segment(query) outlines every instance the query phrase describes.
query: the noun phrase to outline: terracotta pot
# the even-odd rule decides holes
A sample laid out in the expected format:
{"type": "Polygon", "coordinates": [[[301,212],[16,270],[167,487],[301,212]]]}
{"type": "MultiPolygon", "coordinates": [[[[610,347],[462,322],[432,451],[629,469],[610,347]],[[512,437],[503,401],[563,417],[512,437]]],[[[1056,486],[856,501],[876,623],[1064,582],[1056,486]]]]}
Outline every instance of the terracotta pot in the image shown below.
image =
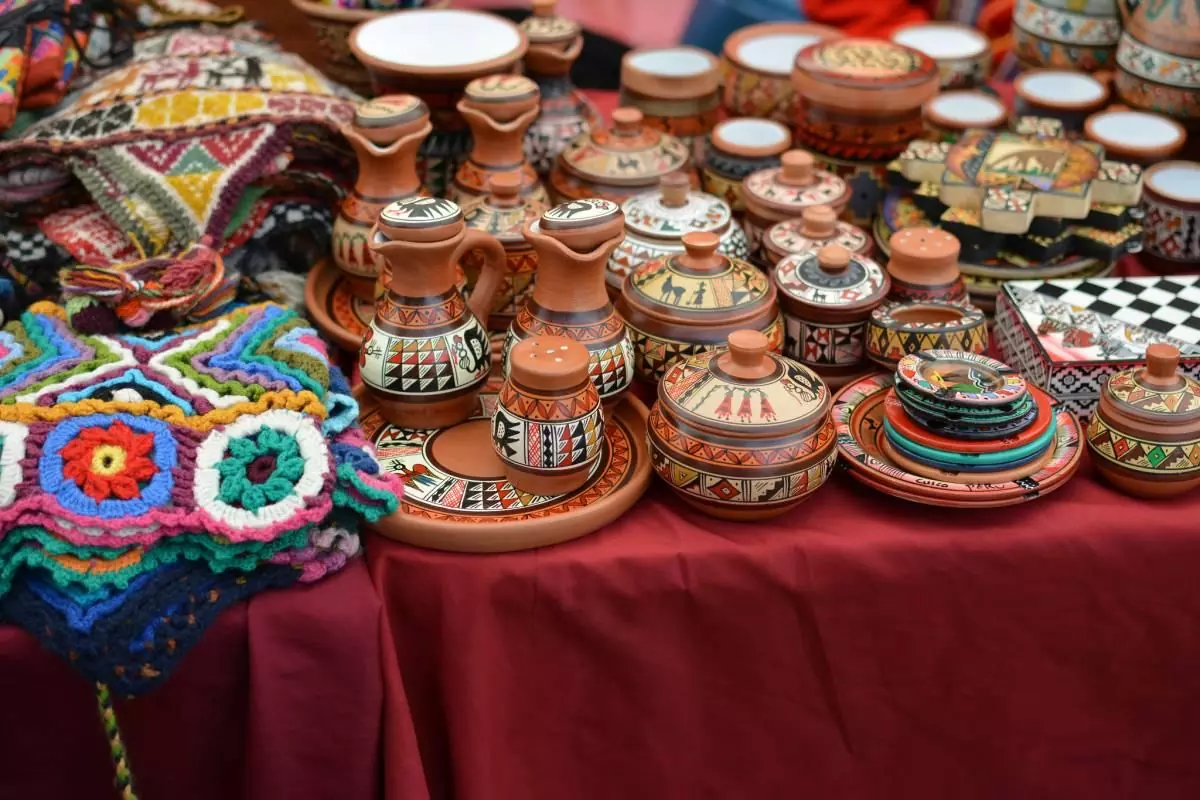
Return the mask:
{"type": "Polygon", "coordinates": [[[1200,485],[1200,467],[1195,456],[1200,449],[1200,383],[1178,371],[1179,350],[1172,345],[1157,343],[1146,347],[1146,366],[1123,371],[1112,376],[1101,393],[1099,404],[1085,433],[1093,462],[1102,476],[1121,491],[1135,496],[1155,499],[1176,496],[1200,485]]]}
{"type": "Polygon", "coordinates": [[[369,250],[371,232],[380,212],[390,203],[403,198],[425,193],[415,168],[419,145],[431,131],[428,108],[422,101],[411,95],[390,95],[363,103],[356,110],[354,122],[343,127],[342,132],[358,157],[358,175],[355,186],[346,195],[340,206],[333,228],[332,241],[334,262],[347,276],[349,285],[356,297],[373,303],[383,261],[369,250]]]}
{"type": "Polygon", "coordinates": [[[783,328],[774,286],[759,270],[742,260],[720,255],[717,251],[719,240],[713,233],[688,233],[681,238],[686,253],[669,255],[647,262],[629,274],[624,282],[617,310],[627,322],[635,353],[635,374],[644,381],[656,383],[673,360],[722,346],[733,331],[744,329],[760,331],[766,336],[771,350],[778,353],[783,343],[783,328]]]}
{"type": "Polygon", "coordinates": [[[809,46],[823,40],[843,36],[836,28],[816,24],[784,22],[752,25],[739,29],[725,40],[722,52],[723,89],[722,104],[728,115],[737,117],[768,118],[791,126],[794,119],[794,90],[791,83],[790,75],[797,53],[809,46]]]}
{"type": "Polygon", "coordinates": [[[613,125],[612,129],[597,129],[576,138],[561,152],[551,174],[549,187],[554,198],[560,202],[595,197],[606,199],[619,204],[633,196],[656,186],[663,175],[678,171],[687,171],[694,186],[699,183],[690,167],[690,151],[679,139],[645,125],[641,111],[634,108],[618,108],[612,115],[613,125]]]}
{"type": "Polygon", "coordinates": [[[864,230],[854,225],[838,220],[836,212],[829,206],[818,205],[804,208],[799,219],[793,218],[776,223],[767,229],[761,240],[761,251],[763,258],[773,266],[786,256],[816,251],[828,245],[836,245],[844,248],[855,255],[870,256],[874,249],[872,237],[864,230]]]}
{"type": "Polygon", "coordinates": [[[688,176],[682,173],[671,173],[661,179],[657,190],[638,195],[623,204],[626,232],[624,240],[609,259],[606,277],[610,295],[615,300],[620,297],[622,284],[629,273],[651,260],[684,252],[683,236],[690,232],[710,232],[719,237],[718,253],[743,260],[749,256],[749,246],[741,226],[733,222],[729,206],[719,198],[703,192],[692,191],[688,176]]]}
{"type": "Polygon", "coordinates": [[[589,351],[591,378],[605,404],[611,406],[629,388],[633,373],[633,351],[625,324],[612,308],[605,286],[606,262],[623,238],[624,218],[619,205],[600,198],[589,198],[555,206],[543,214],[539,220],[527,224],[522,232],[538,257],[538,278],[532,295],[518,312],[509,329],[502,358],[507,376],[509,354],[517,342],[538,335],[564,336],[582,343],[589,351]]]}
{"type": "Polygon", "coordinates": [[[1121,30],[1121,23],[1114,0],[1015,0],[1013,7],[1013,51],[1026,68],[1054,67],[1092,71],[1110,68],[1121,30]]]}
{"type": "Polygon", "coordinates": [[[1016,117],[1028,116],[1058,119],[1067,131],[1080,132],[1087,117],[1108,105],[1109,87],[1103,75],[1096,77],[1084,72],[1069,70],[1047,70],[1029,71],[1019,76],[1014,84],[1016,117]]]}
{"type": "Polygon", "coordinates": [[[702,161],[701,183],[705,191],[723,198],[733,211],[739,213],[745,208],[742,196],[742,180],[754,172],[779,166],[781,155],[791,147],[791,130],[780,123],[765,119],[737,118],[718,123],[707,139],[702,161]]]}
{"type": "Polygon", "coordinates": [[[847,38],[823,42],[803,50],[796,58],[792,79],[798,98],[794,141],[823,155],[861,161],[880,161],[895,158],[922,132],[921,106],[938,92],[940,78],[936,62],[922,53],[895,43],[873,39],[847,38]]]}
{"type": "Polygon", "coordinates": [[[1106,159],[1123,161],[1146,166],[1170,159],[1182,149],[1187,139],[1187,133],[1181,125],[1166,116],[1149,112],[1132,110],[1123,106],[1115,105],[1093,114],[1086,119],[1084,126],[1085,135],[1088,140],[1104,146],[1106,159]]]}
{"type": "Polygon", "coordinates": [[[1125,25],[1116,52],[1117,72],[1115,78],[1116,89],[1123,102],[1135,108],[1159,112],[1174,118],[1190,130],[1200,130],[1200,7],[1182,0],[1154,3],[1131,3],[1126,0],[1117,0],[1125,25]]]}
{"type": "Polygon", "coordinates": [[[955,303],[966,303],[967,295],[961,272],[958,265],[960,246],[958,239],[948,232],[936,228],[918,227],[899,230],[889,240],[890,257],[886,267],[892,284],[889,299],[896,301],[941,301],[955,303]]]}
{"type": "Polygon", "coordinates": [[[1003,103],[994,95],[977,90],[945,91],[927,102],[923,108],[923,117],[925,125],[924,139],[954,142],[967,130],[976,129],[1002,130],[1008,126],[1008,112],[1003,103]]]}
{"type": "Polygon", "coordinates": [[[719,120],[719,71],[717,59],[705,50],[688,46],[632,50],[622,57],[619,105],[641,109],[646,124],[680,138],[698,157],[697,147],[719,120]]]}
{"type": "Polygon", "coordinates": [[[988,350],[988,334],[985,316],[981,310],[968,304],[957,304],[935,301],[915,301],[917,302],[886,303],[873,310],[867,324],[865,350],[868,358],[886,369],[893,370],[901,358],[908,354],[925,350],[955,350],[982,354],[988,350]]]}
{"type": "Polygon", "coordinates": [[[1145,172],[1143,189],[1144,225],[1143,251],[1139,258],[1147,265],[1157,271],[1172,273],[1193,271],[1200,262],[1200,163],[1187,161],[1170,161],[1155,165],[1145,172]]]}
{"type": "Polygon", "coordinates": [[[520,75],[493,75],[470,81],[457,108],[472,130],[473,145],[469,158],[460,165],[449,193],[450,198],[464,205],[487,195],[490,177],[506,172],[516,172],[521,178],[519,194],[530,196],[537,202],[548,203],[548,198],[540,180],[524,154],[524,139],[526,131],[540,113],[540,93],[535,82],[520,75]]]}
{"type": "Polygon", "coordinates": [[[709,516],[733,520],[756,520],[778,516],[803,502],[826,481],[836,461],[837,451],[828,389],[812,371],[790,360],[770,353],[767,337],[756,331],[742,330],[729,335],[728,349],[698,354],[671,364],[658,388],[658,398],[648,419],[648,436],[655,473],[683,500],[709,516]]]}
{"type": "Polygon", "coordinates": [[[580,342],[562,337],[537,336],[515,344],[509,358],[509,374],[501,388],[492,425],[493,445],[513,486],[531,495],[550,496],[572,492],[584,485],[600,459],[605,439],[600,398],[589,376],[589,352],[580,342]]]}
{"type": "Polygon", "coordinates": [[[818,167],[842,179],[849,186],[851,191],[848,204],[841,214],[841,218],[853,224],[866,229],[870,229],[879,211],[889,186],[888,162],[854,161],[843,160],[817,154],[817,163],[818,167]]]}
{"type": "Polygon", "coordinates": [[[505,274],[505,251],[495,238],[476,230],[467,230],[459,207],[447,199],[411,197],[386,206],[372,234],[371,249],[390,263],[387,291],[377,302],[374,317],[360,349],[359,365],[362,379],[390,423],[409,428],[444,428],[465,420],[475,409],[478,393],[489,376],[491,355],[487,332],[482,323],[505,274]],[[485,258],[482,275],[468,303],[456,285],[458,260],[469,249],[481,249],[485,258]]]}
{"type": "Polygon", "coordinates": [[[978,29],[966,24],[951,22],[923,22],[904,26],[893,32],[890,37],[892,41],[923,53],[936,61],[940,76],[940,84],[943,89],[967,89],[986,84],[991,72],[992,60],[992,49],[990,40],[978,29]]]}
{"type": "Polygon", "coordinates": [[[744,179],[742,189],[746,210],[743,223],[753,253],[758,254],[763,233],[773,224],[783,220],[802,216],[805,208],[820,205],[829,206],[839,214],[850,199],[850,190],[845,181],[833,174],[816,168],[812,154],[794,149],[783,154],[780,167],[755,172],[744,179]]]}

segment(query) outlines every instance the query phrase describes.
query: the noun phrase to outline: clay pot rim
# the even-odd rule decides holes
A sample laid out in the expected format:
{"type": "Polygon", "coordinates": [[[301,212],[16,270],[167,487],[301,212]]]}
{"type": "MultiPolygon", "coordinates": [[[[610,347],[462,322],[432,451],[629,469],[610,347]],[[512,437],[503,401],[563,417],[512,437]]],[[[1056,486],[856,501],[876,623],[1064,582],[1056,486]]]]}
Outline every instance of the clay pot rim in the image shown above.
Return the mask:
{"type": "MultiPolygon", "coordinates": [[[[310,0],[290,0],[293,7],[307,15],[331,21],[357,23],[370,20],[394,12],[389,10],[379,9],[354,9],[328,5],[310,0]]],[[[439,0],[440,5],[445,5],[449,0],[439,0]]]]}
{"type": "Polygon", "coordinates": [[[432,67],[383,61],[363,52],[357,43],[363,27],[382,17],[368,18],[355,27],[347,39],[352,54],[369,70],[386,75],[412,76],[445,78],[482,77],[494,72],[500,72],[520,61],[527,51],[529,44],[526,34],[519,26],[502,17],[475,10],[438,7],[398,10],[384,15],[439,13],[470,14],[511,28],[518,38],[518,45],[509,52],[491,59],[448,66],[432,67]]]}
{"type": "MultiPolygon", "coordinates": [[[[802,234],[803,219],[799,217],[790,217],[770,224],[763,232],[761,239],[761,248],[767,256],[773,270],[785,257],[801,255],[812,249],[819,250],[823,244],[818,247],[795,251],[784,249],[775,245],[773,239],[773,233],[786,227],[795,227],[798,234],[802,234]]],[[[863,237],[864,243],[861,249],[850,251],[853,256],[873,258],[876,247],[872,234],[864,228],[839,218],[835,220],[835,236],[825,244],[838,244],[836,238],[848,228],[856,231],[863,237]]]]}
{"type": "Polygon", "coordinates": [[[1146,170],[1143,175],[1143,190],[1153,194],[1155,198],[1165,201],[1183,208],[1191,209],[1200,208],[1200,198],[1182,198],[1151,185],[1152,175],[1170,168],[1185,167],[1200,172],[1200,162],[1181,160],[1171,160],[1157,163],[1146,170]]]}
{"type": "Polygon", "coordinates": [[[1067,111],[1085,111],[1100,108],[1107,104],[1112,94],[1112,88],[1104,82],[1096,78],[1092,73],[1064,68],[1046,67],[1023,72],[1013,83],[1013,89],[1016,96],[1035,107],[1067,111]],[[1044,73],[1070,73],[1095,81],[1103,90],[1099,99],[1072,101],[1047,101],[1046,99],[1029,95],[1024,88],[1024,84],[1029,80],[1044,73]]]}
{"type": "Polygon", "coordinates": [[[972,304],[962,305],[946,301],[922,300],[918,301],[906,301],[881,305],[872,310],[868,323],[889,331],[932,332],[942,332],[957,333],[971,330],[986,324],[986,316],[981,309],[972,304]],[[894,312],[916,310],[922,308],[931,308],[943,311],[954,311],[962,314],[957,320],[950,322],[927,323],[908,322],[895,318],[894,312]]]}
{"type": "Polygon", "coordinates": [[[936,126],[958,130],[964,130],[976,128],[988,129],[1006,125],[1010,113],[1002,101],[988,93],[977,89],[959,89],[941,92],[923,105],[922,112],[925,120],[936,126]],[[989,121],[981,123],[966,123],[949,117],[936,110],[935,105],[942,98],[968,95],[986,98],[996,104],[996,116],[989,121]]]}
{"type": "Polygon", "coordinates": [[[628,51],[621,59],[620,74],[621,85],[645,97],[668,100],[685,100],[708,96],[718,91],[720,85],[719,62],[709,51],[689,45],[640,48],[628,51]],[[637,57],[652,53],[670,51],[683,52],[702,57],[709,64],[703,71],[688,75],[672,75],[650,72],[634,64],[637,57]]]}
{"type": "Polygon", "coordinates": [[[893,30],[888,36],[888,40],[911,49],[918,49],[911,45],[907,45],[896,40],[896,36],[908,30],[919,28],[952,29],[968,35],[976,40],[979,45],[979,50],[973,54],[962,56],[937,58],[930,55],[937,62],[953,63],[964,62],[971,62],[991,54],[991,42],[982,32],[973,26],[962,23],[950,21],[928,20],[928,21],[909,23],[893,30]]]}
{"type": "Polygon", "coordinates": [[[780,155],[793,147],[793,140],[792,133],[789,128],[776,120],[752,117],[734,117],[720,121],[713,129],[710,135],[712,147],[722,153],[737,157],[752,159],[767,158],[780,155]],[[781,140],[781,146],[765,145],[757,147],[741,145],[727,141],[721,137],[721,129],[730,123],[747,122],[759,123],[776,128],[782,133],[781,140]]]}
{"type": "Polygon", "coordinates": [[[803,22],[767,22],[747,26],[739,29],[726,37],[722,47],[722,56],[727,59],[740,70],[763,76],[787,80],[789,76],[789,71],[776,73],[762,70],[749,66],[737,58],[737,53],[741,45],[747,41],[762,36],[785,35],[817,35],[820,40],[844,38],[844,34],[836,28],[815,23],[803,22]]]}
{"type": "Polygon", "coordinates": [[[1123,156],[1127,154],[1136,159],[1148,161],[1158,161],[1173,156],[1185,145],[1187,137],[1187,131],[1176,120],[1156,112],[1115,105],[1096,112],[1088,116],[1084,123],[1084,131],[1086,139],[1104,146],[1107,154],[1113,153],[1123,156]],[[1121,113],[1138,114],[1157,118],[1166,123],[1174,130],[1176,137],[1175,141],[1156,147],[1141,147],[1104,138],[1096,132],[1097,120],[1105,115],[1121,113]]]}

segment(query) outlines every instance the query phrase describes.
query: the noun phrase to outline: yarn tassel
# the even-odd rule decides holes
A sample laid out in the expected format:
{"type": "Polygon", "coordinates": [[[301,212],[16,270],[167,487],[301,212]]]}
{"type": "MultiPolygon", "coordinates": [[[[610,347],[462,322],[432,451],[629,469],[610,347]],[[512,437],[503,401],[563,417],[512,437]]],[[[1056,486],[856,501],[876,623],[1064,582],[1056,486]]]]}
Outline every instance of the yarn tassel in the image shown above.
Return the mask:
{"type": "Polygon", "coordinates": [[[99,681],[96,685],[96,694],[99,712],[110,747],[110,754],[114,767],[114,784],[118,790],[122,800],[137,800],[128,759],[120,733],[108,685],[99,681]]]}

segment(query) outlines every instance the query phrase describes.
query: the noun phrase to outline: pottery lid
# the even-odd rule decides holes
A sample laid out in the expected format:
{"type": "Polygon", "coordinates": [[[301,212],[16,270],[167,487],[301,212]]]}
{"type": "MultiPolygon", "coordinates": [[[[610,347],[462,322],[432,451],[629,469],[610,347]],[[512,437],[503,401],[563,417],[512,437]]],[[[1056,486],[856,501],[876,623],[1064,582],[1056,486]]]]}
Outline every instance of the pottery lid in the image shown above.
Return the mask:
{"type": "Polygon", "coordinates": [[[811,104],[850,111],[870,107],[875,114],[905,113],[918,109],[940,90],[940,77],[937,62],[920,51],[885,40],[862,38],[844,38],[824,41],[803,50],[797,56],[791,78],[794,89],[811,104]]]}
{"type": "Polygon", "coordinates": [[[787,127],[776,121],[757,118],[735,118],[722,121],[715,126],[711,134],[711,141],[714,148],[721,152],[738,157],[749,158],[762,158],[780,155],[791,147],[792,137],[791,132],[787,127]]]}
{"type": "Polygon", "coordinates": [[[1123,108],[1110,108],[1090,115],[1084,123],[1086,138],[1104,146],[1110,157],[1117,155],[1145,160],[1152,160],[1167,157],[1179,150],[1186,141],[1187,133],[1179,123],[1161,114],[1123,108]]]}
{"type": "Polygon", "coordinates": [[[711,232],[720,234],[728,228],[731,220],[731,210],[727,203],[714,195],[692,190],[689,177],[684,173],[671,173],[660,178],[659,189],[637,195],[625,201],[622,206],[627,230],[645,237],[677,241],[690,232],[711,232]]]}
{"type": "Polygon", "coordinates": [[[355,125],[360,128],[374,129],[391,127],[420,119],[429,115],[429,108],[420,98],[406,94],[394,94],[377,97],[360,103],[355,110],[355,125]]]}
{"type": "Polygon", "coordinates": [[[689,46],[632,50],[622,58],[620,81],[622,86],[636,93],[657,99],[680,100],[701,97],[715,93],[719,85],[718,63],[715,57],[705,50],[689,46]]]}
{"type": "Polygon", "coordinates": [[[613,127],[606,129],[598,129],[582,134],[570,143],[559,156],[564,167],[586,179],[610,185],[652,185],[660,176],[688,167],[689,150],[678,138],[643,125],[643,113],[635,108],[618,108],[612,113],[613,127]]]}
{"type": "Polygon", "coordinates": [[[870,258],[854,254],[846,248],[834,244],[783,258],[775,268],[774,279],[779,291],[781,302],[801,316],[808,310],[815,309],[823,313],[833,312],[851,314],[860,311],[863,318],[885,298],[890,288],[890,281],[883,267],[870,258]]]}
{"type": "Polygon", "coordinates": [[[1165,199],[1191,207],[1200,205],[1200,163],[1191,161],[1168,161],[1154,165],[1147,170],[1144,177],[1145,187],[1153,194],[1165,199]]]}
{"type": "Polygon", "coordinates": [[[552,391],[567,390],[586,383],[589,379],[589,353],[586,347],[573,339],[557,336],[534,336],[521,341],[514,346],[509,356],[509,378],[522,387],[536,391],[552,391]]]}
{"type": "Polygon", "coordinates": [[[1010,406],[1026,397],[1028,390],[1024,378],[1010,366],[982,354],[946,349],[933,349],[907,354],[899,360],[895,373],[897,384],[915,391],[919,395],[949,406],[979,407],[1010,406]]]}
{"type": "Polygon", "coordinates": [[[548,235],[577,253],[585,253],[607,241],[622,235],[624,230],[624,215],[619,205],[603,198],[580,198],[554,206],[543,213],[540,218],[528,224],[532,233],[548,235]]]}
{"type": "Polygon", "coordinates": [[[871,249],[871,241],[866,232],[857,226],[839,220],[835,211],[827,205],[817,205],[804,208],[800,218],[793,218],[781,221],[768,228],[763,237],[763,248],[781,256],[815,250],[827,245],[838,245],[854,253],[865,253],[871,249]]]}
{"type": "Polygon", "coordinates": [[[941,93],[926,103],[923,116],[933,125],[949,129],[993,128],[1005,125],[1008,113],[1003,103],[993,95],[977,90],[956,90],[941,93]]]}
{"type": "Polygon", "coordinates": [[[948,232],[938,228],[924,227],[905,228],[895,233],[888,242],[891,259],[931,267],[943,267],[949,265],[957,265],[961,248],[959,240],[948,232]]]}
{"type": "Polygon", "coordinates": [[[493,14],[461,9],[409,9],[381,15],[360,24],[351,32],[350,43],[355,56],[369,66],[418,75],[450,76],[485,73],[506,67],[524,55],[528,44],[525,34],[512,22],[493,14]]]}
{"type": "Polygon", "coordinates": [[[743,179],[743,195],[748,203],[753,202],[786,215],[799,216],[805,207],[816,205],[829,205],[839,209],[845,206],[849,199],[850,189],[843,179],[831,173],[816,168],[814,158],[810,153],[800,150],[791,150],[782,154],[780,167],[756,171],[743,179]]]}
{"type": "Polygon", "coordinates": [[[741,438],[771,437],[809,431],[827,418],[831,404],[830,392],[819,377],[807,367],[769,352],[767,337],[759,331],[737,330],[728,337],[728,350],[707,351],[671,363],[659,385],[658,401],[676,417],[698,427],[741,438]]]}
{"type": "Polygon", "coordinates": [[[464,91],[465,98],[477,103],[508,103],[535,97],[539,94],[538,85],[528,77],[519,75],[499,74],[474,79],[467,84],[464,91]]]}
{"type": "Polygon", "coordinates": [[[924,22],[905,26],[893,32],[890,38],[894,42],[919,51],[937,60],[945,60],[950,61],[976,58],[990,51],[991,44],[988,38],[976,28],[966,24],[949,22],[924,22]]]}
{"type": "Polygon", "coordinates": [[[464,214],[457,204],[447,199],[421,196],[411,196],[390,203],[379,214],[377,237],[398,238],[413,241],[427,241],[449,237],[439,235],[441,229],[461,223],[464,214]]]}
{"type": "Polygon", "coordinates": [[[546,203],[532,195],[521,196],[521,174],[515,171],[492,174],[488,183],[490,194],[464,209],[465,221],[468,228],[484,231],[494,236],[504,244],[524,244],[522,231],[526,223],[538,219],[547,208],[546,203]]]}
{"type": "Polygon", "coordinates": [[[791,72],[796,56],[801,50],[825,39],[842,36],[837,29],[822,25],[784,22],[756,24],[739,29],[726,38],[722,50],[724,57],[742,68],[765,74],[784,78],[791,72]]]}
{"type": "Polygon", "coordinates": [[[1178,370],[1180,352],[1175,346],[1163,343],[1154,343],[1146,347],[1146,364],[1114,374],[1104,387],[1103,396],[1125,415],[1166,427],[1200,421],[1200,383],[1178,370]]]}
{"type": "Polygon", "coordinates": [[[572,40],[580,34],[580,26],[572,20],[554,15],[557,0],[532,0],[532,15],[521,21],[520,26],[527,36],[531,44],[556,44],[572,40]]]}
{"type": "Polygon", "coordinates": [[[1014,90],[1019,97],[1036,105],[1066,110],[1091,108],[1103,103],[1108,96],[1109,90],[1107,86],[1089,73],[1073,70],[1040,69],[1024,72],[1014,81],[1014,90]]]}

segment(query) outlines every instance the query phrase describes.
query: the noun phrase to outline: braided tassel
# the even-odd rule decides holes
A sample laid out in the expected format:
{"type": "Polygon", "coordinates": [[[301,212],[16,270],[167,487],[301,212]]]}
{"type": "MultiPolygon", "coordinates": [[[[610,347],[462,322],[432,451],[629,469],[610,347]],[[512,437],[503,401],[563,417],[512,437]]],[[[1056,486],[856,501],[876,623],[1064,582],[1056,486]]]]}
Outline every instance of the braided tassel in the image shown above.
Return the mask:
{"type": "Polygon", "coordinates": [[[96,694],[99,711],[106,735],[109,741],[110,755],[114,765],[114,784],[120,793],[121,800],[138,800],[133,785],[133,779],[124,745],[122,741],[109,689],[106,683],[96,682],[96,694]]]}

